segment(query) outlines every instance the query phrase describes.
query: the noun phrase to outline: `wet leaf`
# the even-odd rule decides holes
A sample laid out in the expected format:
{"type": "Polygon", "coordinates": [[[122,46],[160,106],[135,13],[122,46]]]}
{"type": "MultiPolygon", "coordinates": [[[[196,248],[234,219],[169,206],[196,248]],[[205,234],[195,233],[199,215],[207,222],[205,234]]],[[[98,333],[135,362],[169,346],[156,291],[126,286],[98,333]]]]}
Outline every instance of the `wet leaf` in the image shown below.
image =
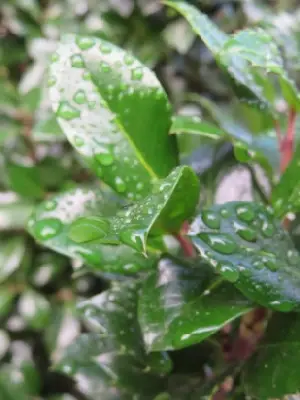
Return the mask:
{"type": "Polygon", "coordinates": [[[126,246],[120,246],[104,245],[97,243],[86,243],[80,244],[70,240],[68,236],[71,224],[79,218],[97,213],[106,217],[114,215],[123,202],[108,189],[83,186],[59,194],[48,199],[37,207],[28,225],[28,229],[37,241],[41,243],[45,246],[69,257],[80,259],[89,265],[97,269],[108,272],[123,273],[133,273],[139,270],[150,268],[152,264],[152,258],[146,260],[142,255],[138,254],[126,246]]]}
{"type": "Polygon", "coordinates": [[[300,257],[294,246],[290,237],[273,215],[273,210],[257,203],[243,202],[232,202],[218,206],[214,206],[201,212],[192,224],[189,234],[193,242],[199,251],[202,258],[210,264],[226,279],[230,281],[250,299],[265,306],[281,311],[290,311],[295,308],[299,308],[300,300],[300,275],[298,268],[300,257]]]}
{"type": "Polygon", "coordinates": [[[0,282],[3,282],[15,272],[21,266],[22,260],[25,254],[26,246],[24,237],[20,236],[17,236],[9,238],[0,241],[0,282]]]}
{"type": "Polygon", "coordinates": [[[285,395],[298,393],[300,390],[300,385],[298,369],[300,354],[300,343],[299,339],[300,325],[300,321],[299,314],[293,313],[286,314],[276,313],[273,316],[268,325],[267,331],[261,344],[259,344],[256,354],[247,362],[243,376],[243,380],[244,386],[248,395],[254,398],[260,399],[281,398],[285,395]]]}
{"type": "MultiPolygon", "coordinates": [[[[113,286],[110,290],[80,304],[79,309],[86,323],[95,333],[81,335],[67,350],[57,367],[59,370],[75,378],[79,387],[85,382],[85,393],[93,398],[112,399],[124,398],[129,400],[135,397],[140,398],[151,399],[158,393],[164,389],[164,379],[160,377],[151,368],[148,363],[149,356],[143,351],[143,343],[136,317],[137,293],[135,285],[130,283],[113,286]]],[[[163,356],[160,361],[166,362],[163,356]]]]}
{"type": "Polygon", "coordinates": [[[282,217],[289,212],[298,212],[300,209],[300,180],[299,176],[300,172],[300,145],[298,145],[294,153],[293,158],[283,173],[278,184],[274,188],[272,194],[272,203],[277,216],[282,217]]]}
{"type": "Polygon", "coordinates": [[[225,134],[222,130],[210,123],[203,121],[197,117],[181,116],[177,116],[173,118],[173,122],[170,130],[170,134],[193,134],[200,135],[214,139],[220,139],[224,138],[225,134]]]}
{"type": "Polygon", "coordinates": [[[194,263],[188,264],[172,258],[165,257],[160,260],[157,271],[150,275],[143,284],[139,301],[139,319],[147,349],[151,351],[166,350],[172,350],[185,347],[200,342],[209,336],[215,333],[228,323],[251,309],[251,303],[238,291],[232,285],[213,273],[211,268],[203,263],[194,263]]]}
{"type": "Polygon", "coordinates": [[[53,82],[50,88],[50,93],[54,110],[57,116],[59,124],[71,143],[84,158],[99,177],[119,193],[131,199],[138,199],[149,191],[152,180],[166,176],[177,163],[175,139],[167,134],[171,123],[171,112],[167,97],[155,75],[146,67],[128,53],[102,39],[70,35],[65,35],[59,45],[57,51],[52,58],[53,62],[50,67],[50,78],[53,82]]]}
{"type": "Polygon", "coordinates": [[[72,240],[81,242],[86,239],[82,235],[82,229],[89,230],[91,239],[96,239],[101,242],[122,242],[130,246],[139,251],[146,253],[147,238],[151,235],[153,236],[169,232],[177,232],[184,221],[192,216],[195,210],[198,201],[199,193],[199,182],[197,177],[190,167],[183,166],[177,168],[165,179],[157,182],[153,185],[152,192],[144,199],[125,210],[114,218],[105,220],[97,217],[89,218],[84,218],[75,222],[71,228],[70,233],[72,240]]]}

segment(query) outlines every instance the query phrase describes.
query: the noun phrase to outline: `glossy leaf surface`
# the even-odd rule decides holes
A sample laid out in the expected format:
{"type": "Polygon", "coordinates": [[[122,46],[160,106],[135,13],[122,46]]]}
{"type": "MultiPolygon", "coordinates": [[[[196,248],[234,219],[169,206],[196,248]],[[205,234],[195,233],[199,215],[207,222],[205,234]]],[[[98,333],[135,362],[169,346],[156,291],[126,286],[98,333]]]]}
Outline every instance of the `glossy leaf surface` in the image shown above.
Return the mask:
{"type": "Polygon", "coordinates": [[[152,180],[167,175],[177,162],[175,138],[169,136],[168,131],[171,124],[171,115],[170,106],[166,95],[155,75],[146,67],[128,53],[102,39],[70,35],[65,35],[52,59],[50,74],[53,84],[50,89],[53,108],[56,113],[59,124],[71,143],[85,159],[96,174],[119,193],[131,199],[138,199],[149,191],[152,180]]]}
{"type": "Polygon", "coordinates": [[[291,212],[298,212],[300,209],[300,146],[298,145],[294,153],[293,158],[283,173],[278,184],[274,188],[272,195],[272,201],[274,209],[276,213],[279,217],[283,217],[286,213],[291,212]]]}
{"type": "Polygon", "coordinates": [[[163,180],[157,182],[153,185],[152,192],[144,199],[120,213],[117,217],[105,220],[96,217],[88,219],[77,220],[70,230],[70,235],[73,240],[80,242],[86,238],[82,238],[82,229],[87,226],[92,238],[104,242],[122,242],[134,248],[139,251],[146,252],[147,239],[149,235],[153,236],[167,232],[177,232],[184,221],[192,216],[196,207],[199,195],[199,182],[197,177],[191,168],[185,166],[176,168],[168,177],[163,180]]]}
{"type": "MultiPolygon", "coordinates": [[[[136,317],[137,294],[135,285],[131,283],[121,285],[117,284],[110,290],[80,304],[79,309],[87,325],[95,332],[81,335],[68,349],[62,360],[58,363],[58,369],[74,377],[80,386],[80,381],[88,383],[85,388],[87,394],[93,398],[110,399],[123,398],[127,400],[134,398],[141,399],[151,399],[164,388],[164,380],[153,371],[150,365],[152,356],[144,352],[142,339],[136,317]]],[[[169,362],[162,354],[160,359],[162,363],[166,363],[170,366],[169,362]]]]}
{"type": "Polygon", "coordinates": [[[166,257],[160,260],[157,271],[148,277],[142,287],[139,302],[139,319],[143,333],[145,343],[149,351],[166,350],[172,350],[192,345],[201,341],[219,330],[228,323],[251,309],[251,303],[238,291],[232,285],[213,273],[212,268],[202,263],[197,265],[193,263],[184,265],[184,263],[171,258],[166,257]]]}
{"type": "Polygon", "coordinates": [[[300,306],[300,274],[298,268],[300,257],[286,231],[281,227],[280,222],[274,218],[273,211],[258,203],[240,202],[231,202],[202,211],[192,224],[189,234],[194,244],[200,252],[202,258],[212,265],[224,278],[230,281],[248,297],[259,304],[282,311],[289,311],[300,306]]]}
{"type": "Polygon", "coordinates": [[[247,362],[243,379],[246,391],[249,396],[259,399],[281,398],[285,395],[298,393],[300,389],[299,371],[300,345],[299,335],[300,331],[300,321],[299,314],[294,313],[286,314],[282,314],[276,313],[270,321],[263,341],[258,347],[256,354],[247,362]]]}
{"type": "Polygon", "coordinates": [[[85,261],[87,264],[101,270],[109,272],[115,272],[132,273],[144,268],[148,268],[151,264],[151,260],[147,260],[126,246],[117,246],[103,245],[96,243],[87,243],[81,244],[71,241],[68,236],[71,224],[80,217],[86,216],[97,213],[106,217],[115,214],[123,202],[110,191],[94,187],[78,187],[52,197],[47,200],[38,206],[29,222],[28,227],[29,231],[37,241],[50,248],[62,254],[85,261]]]}
{"type": "MultiPolygon", "coordinates": [[[[34,205],[35,204],[29,201],[15,197],[5,202],[6,193],[0,193],[0,197],[3,197],[3,201],[0,200],[0,231],[17,230],[25,228],[30,215],[32,213],[34,205]]],[[[6,197],[10,197],[8,192],[6,197]]]]}
{"type": "Polygon", "coordinates": [[[225,136],[223,131],[216,126],[210,123],[203,121],[198,117],[181,116],[177,116],[173,118],[172,125],[170,129],[170,134],[185,134],[183,133],[195,134],[205,136],[214,139],[219,139],[225,136]]]}

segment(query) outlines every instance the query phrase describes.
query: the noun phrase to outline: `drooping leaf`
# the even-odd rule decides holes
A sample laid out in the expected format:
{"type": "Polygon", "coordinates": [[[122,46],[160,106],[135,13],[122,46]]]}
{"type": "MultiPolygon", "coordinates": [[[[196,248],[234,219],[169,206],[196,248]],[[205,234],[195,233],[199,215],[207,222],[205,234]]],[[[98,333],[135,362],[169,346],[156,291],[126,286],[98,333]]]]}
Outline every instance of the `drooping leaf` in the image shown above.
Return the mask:
{"type": "Polygon", "coordinates": [[[142,269],[146,269],[151,266],[152,260],[146,259],[141,255],[136,253],[127,246],[118,246],[104,245],[97,243],[86,243],[80,244],[70,240],[68,235],[71,224],[77,219],[84,216],[92,215],[97,213],[106,217],[114,215],[119,208],[123,205],[123,201],[121,200],[109,190],[103,188],[89,187],[84,186],[61,193],[47,200],[38,206],[29,222],[28,227],[30,233],[40,242],[45,246],[69,257],[80,259],[84,261],[89,265],[103,271],[112,272],[132,273],[142,269]]]}
{"type": "MultiPolygon", "coordinates": [[[[136,316],[137,300],[137,288],[131,283],[121,285],[117,284],[110,290],[80,304],[79,309],[86,323],[95,333],[83,334],[68,348],[57,368],[75,378],[80,388],[81,382],[86,382],[85,393],[92,398],[99,398],[108,400],[121,398],[128,399],[136,398],[151,399],[158,393],[164,390],[165,381],[151,367],[151,355],[147,355],[144,351],[142,338],[136,316]]],[[[162,353],[161,361],[166,362],[162,353]]]]}
{"type": "Polygon", "coordinates": [[[285,395],[298,393],[300,389],[299,370],[298,370],[300,355],[300,342],[299,338],[300,326],[300,321],[299,314],[293,313],[286,314],[276,313],[273,316],[268,325],[267,331],[261,344],[259,344],[256,354],[247,362],[243,376],[243,383],[247,393],[251,397],[263,400],[273,398],[281,398],[285,395]]]}
{"type": "Polygon", "coordinates": [[[203,263],[196,263],[187,264],[172,258],[165,257],[160,260],[157,272],[152,273],[143,284],[139,300],[139,320],[143,333],[145,344],[150,351],[167,350],[172,350],[192,345],[201,341],[219,330],[228,323],[251,309],[251,303],[238,291],[232,285],[213,273],[212,269],[203,263]]]}
{"type": "Polygon", "coordinates": [[[151,193],[144,199],[136,203],[131,207],[124,211],[114,218],[104,220],[98,217],[88,218],[84,218],[75,222],[71,228],[70,233],[70,237],[75,241],[81,242],[86,239],[81,235],[84,228],[90,232],[90,239],[96,239],[103,242],[122,242],[140,251],[146,252],[147,237],[150,235],[154,236],[168,232],[174,233],[178,231],[184,221],[192,216],[196,207],[199,195],[199,182],[197,177],[190,167],[182,166],[184,167],[178,167],[165,179],[154,183],[151,193]]]}
{"type": "Polygon", "coordinates": [[[56,113],[59,124],[71,143],[84,158],[99,177],[121,194],[131,199],[138,199],[149,191],[152,180],[167,175],[177,162],[175,139],[167,135],[171,122],[171,112],[167,97],[156,77],[151,71],[128,53],[101,39],[70,35],[65,35],[52,59],[50,71],[53,84],[50,89],[53,108],[56,113]]]}
{"type": "Polygon", "coordinates": [[[0,241],[0,282],[3,282],[15,272],[20,266],[23,258],[25,254],[26,247],[25,238],[21,236],[17,236],[9,238],[0,241]]]}
{"type": "Polygon", "coordinates": [[[254,301],[265,306],[281,311],[290,311],[295,308],[299,308],[300,302],[300,274],[298,268],[300,257],[293,244],[287,232],[281,227],[280,222],[274,218],[273,210],[257,203],[243,202],[232,202],[222,205],[218,205],[201,212],[192,224],[189,234],[194,244],[200,252],[202,258],[214,267],[224,278],[229,280],[249,298],[254,301]]]}
{"type": "Polygon", "coordinates": [[[283,217],[286,213],[291,212],[298,212],[300,209],[300,145],[298,145],[294,153],[293,158],[283,173],[278,184],[274,188],[272,192],[272,201],[274,209],[276,213],[279,217],[283,217]]]}

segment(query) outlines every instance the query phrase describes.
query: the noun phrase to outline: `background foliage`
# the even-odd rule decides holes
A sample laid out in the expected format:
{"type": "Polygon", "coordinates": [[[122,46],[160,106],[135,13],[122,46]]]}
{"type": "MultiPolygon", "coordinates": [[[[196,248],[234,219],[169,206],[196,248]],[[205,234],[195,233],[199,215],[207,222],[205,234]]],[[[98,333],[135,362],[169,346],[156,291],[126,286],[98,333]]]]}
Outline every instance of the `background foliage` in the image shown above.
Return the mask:
{"type": "MultiPolygon", "coordinates": [[[[299,251],[299,120],[294,116],[295,156],[291,163],[280,155],[275,128],[284,130],[291,121],[290,109],[299,110],[299,96],[295,88],[300,82],[300,12],[296,1],[240,1],[196,0],[187,2],[208,16],[221,30],[199,31],[192,17],[182,18],[175,10],[185,13],[179,1],[171,7],[154,0],[86,0],[80,1],[6,0],[1,4],[0,131],[0,399],[80,400],[97,399],[197,399],[204,398],[257,399],[280,398],[300,391],[299,364],[299,307],[300,285],[298,269],[299,251]],[[127,66],[140,60],[133,74],[135,96],[124,86],[124,100],[119,98],[119,92],[105,92],[113,80],[97,87],[109,106],[105,108],[78,90],[77,80],[84,62],[89,73],[95,73],[92,61],[74,56],[67,80],[60,68],[59,58],[72,51],[73,35],[55,53],[61,34],[94,35],[104,57],[108,57],[107,41],[125,49],[117,55],[127,66]],[[122,148],[112,138],[104,152],[102,143],[82,143],[86,135],[72,136],[72,129],[98,136],[100,121],[89,117],[96,111],[101,118],[119,113],[112,126],[124,126],[122,148]],[[191,220],[197,206],[197,216],[188,233],[202,259],[188,260],[172,236],[162,241],[161,232],[177,232],[184,220],[191,220]],[[74,108],[62,107],[52,111],[51,94],[57,87],[68,92],[87,113],[83,126],[76,125],[74,108]],[[236,336],[255,344],[265,327],[271,308],[273,313],[257,352],[243,365],[249,355],[236,336]],[[259,36],[252,49],[251,32],[239,30],[246,27],[265,29],[279,49],[278,54],[264,36],[259,36]],[[112,142],[118,152],[116,171],[111,172],[112,142]],[[137,153],[124,160],[130,142],[135,141],[137,153]],[[268,307],[257,320],[257,305],[268,307]],[[166,132],[164,146],[157,139],[161,131],[166,132]],[[235,33],[223,48],[226,34],[235,33]],[[152,186],[152,177],[165,179],[152,186]],[[165,178],[178,163],[178,156],[182,165],[165,178]],[[283,217],[290,236],[280,225],[283,217]],[[137,141],[142,122],[143,140],[137,141]],[[129,118],[124,105],[135,112],[129,118]],[[240,59],[232,56],[237,46],[240,59]],[[147,201],[130,206],[146,196],[147,201]],[[201,183],[198,205],[199,179],[201,183]]],[[[84,78],[86,93],[96,93],[87,73],[84,78]]],[[[99,83],[111,66],[104,62],[99,78],[99,83]]],[[[81,50],[92,45],[83,38],[81,50]]],[[[127,85],[124,77],[117,85],[127,85]]]]}

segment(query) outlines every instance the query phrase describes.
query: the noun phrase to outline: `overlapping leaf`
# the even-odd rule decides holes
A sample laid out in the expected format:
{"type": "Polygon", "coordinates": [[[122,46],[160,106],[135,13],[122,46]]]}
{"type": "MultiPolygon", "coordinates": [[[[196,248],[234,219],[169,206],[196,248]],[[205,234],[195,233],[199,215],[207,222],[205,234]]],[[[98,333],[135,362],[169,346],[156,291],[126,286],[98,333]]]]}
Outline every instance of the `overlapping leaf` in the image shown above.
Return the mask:
{"type": "Polygon", "coordinates": [[[83,260],[88,264],[101,270],[109,272],[114,272],[131,273],[151,266],[151,259],[146,260],[127,246],[117,246],[103,245],[96,243],[76,243],[70,240],[68,236],[70,226],[77,218],[97,213],[106,217],[114,215],[119,208],[123,203],[119,198],[110,191],[94,187],[88,187],[84,186],[64,192],[47,200],[38,206],[29,222],[28,227],[30,233],[41,243],[45,246],[67,256],[83,260]]]}
{"type": "Polygon", "coordinates": [[[273,211],[260,204],[244,202],[231,202],[202,211],[192,224],[189,234],[200,253],[202,258],[206,260],[226,279],[230,281],[248,297],[259,304],[282,311],[290,311],[295,308],[300,309],[300,273],[298,268],[300,260],[300,256],[295,249],[290,237],[273,215],[273,211]]]}
{"type": "Polygon", "coordinates": [[[292,313],[288,314],[280,314],[278,313],[274,315],[269,323],[264,339],[258,347],[257,352],[248,362],[245,369],[243,379],[247,394],[254,398],[260,399],[281,398],[285,395],[298,393],[300,389],[299,371],[300,345],[299,335],[300,329],[300,321],[299,314],[292,313]]]}
{"type": "Polygon", "coordinates": [[[188,346],[199,342],[216,332],[229,322],[251,309],[251,303],[229,283],[214,274],[211,268],[203,263],[189,265],[171,258],[165,257],[160,260],[157,271],[149,276],[142,287],[139,302],[139,319],[147,348],[152,351],[163,350],[172,350],[188,346]]]}
{"type": "Polygon", "coordinates": [[[165,372],[169,371],[171,366],[170,361],[163,353],[158,354],[160,367],[158,373],[152,368],[153,356],[145,353],[143,349],[143,342],[136,316],[137,298],[137,287],[132,283],[113,286],[110,290],[80,304],[79,309],[87,325],[92,328],[94,333],[81,335],[69,348],[63,358],[58,365],[58,369],[69,374],[77,380],[79,386],[85,382],[85,393],[93,398],[99,398],[108,400],[121,398],[128,399],[151,399],[164,388],[165,383],[163,378],[159,376],[162,372],[162,365],[166,365],[165,372]]]}
{"type": "Polygon", "coordinates": [[[136,249],[145,253],[146,249],[147,239],[149,235],[154,236],[168,232],[175,233],[179,230],[183,222],[192,216],[196,207],[199,195],[199,182],[197,177],[190,167],[183,166],[176,168],[166,179],[156,182],[153,186],[152,191],[147,197],[121,213],[114,218],[108,219],[104,219],[96,217],[80,219],[73,224],[70,231],[70,237],[75,241],[81,242],[86,239],[82,235],[83,228],[90,232],[91,236],[90,240],[97,240],[108,243],[112,242],[122,242],[136,249]]]}
{"type": "Polygon", "coordinates": [[[61,127],[69,140],[98,175],[119,193],[131,199],[138,199],[149,192],[151,180],[167,175],[177,162],[175,139],[167,135],[171,122],[170,106],[166,95],[155,75],[147,68],[125,51],[101,39],[69,35],[65,35],[52,59],[50,70],[52,84],[50,91],[53,107],[61,127]]]}

